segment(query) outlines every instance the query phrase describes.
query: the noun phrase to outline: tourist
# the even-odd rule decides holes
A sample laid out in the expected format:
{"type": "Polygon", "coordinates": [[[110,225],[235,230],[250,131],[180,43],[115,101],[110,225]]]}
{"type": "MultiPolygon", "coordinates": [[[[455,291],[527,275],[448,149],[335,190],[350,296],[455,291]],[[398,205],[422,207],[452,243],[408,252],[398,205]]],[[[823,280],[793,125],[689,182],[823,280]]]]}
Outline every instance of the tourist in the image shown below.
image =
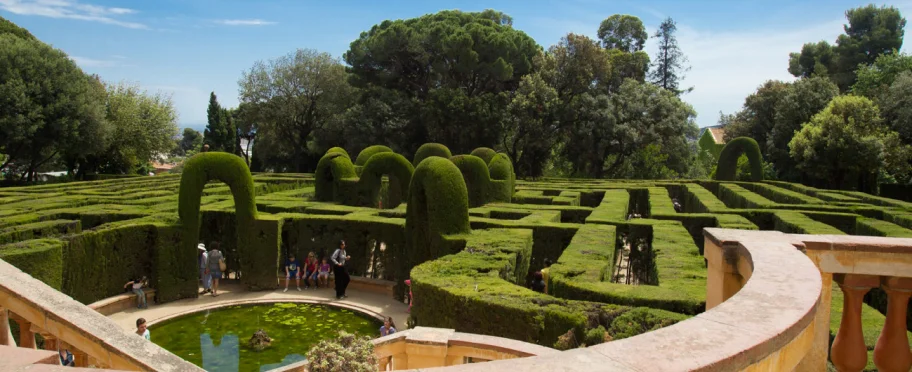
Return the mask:
{"type": "Polygon", "coordinates": [[[395,326],[392,318],[388,317],[385,321],[383,326],[380,327],[380,333],[381,337],[396,333],[396,331],[395,326]]]}
{"type": "Polygon", "coordinates": [[[305,277],[305,288],[310,288],[317,289],[318,261],[314,253],[315,252],[310,252],[305,262],[304,279],[305,277]]]}
{"type": "Polygon", "coordinates": [[[542,281],[544,284],[543,293],[547,294],[548,292],[549,269],[552,264],[551,260],[547,258],[545,258],[543,262],[544,263],[544,267],[540,272],[542,276],[542,281]]]}
{"type": "Polygon", "coordinates": [[[198,259],[198,263],[200,279],[202,283],[203,291],[199,294],[205,294],[211,291],[211,278],[209,274],[208,265],[208,255],[204,244],[200,243],[198,246],[198,250],[199,254],[198,259]]]}
{"type": "Polygon", "coordinates": [[[296,281],[296,286],[298,291],[301,291],[300,284],[300,277],[298,272],[299,268],[295,258],[294,254],[290,254],[285,266],[286,276],[286,280],[285,287],[283,292],[287,292],[290,280],[293,276],[296,281]]]}
{"type": "Polygon", "coordinates": [[[59,351],[59,355],[60,361],[62,366],[67,366],[74,367],[75,365],[74,355],[68,350],[64,349],[60,349],[59,351]]]}
{"type": "Polygon", "coordinates": [[[145,294],[142,288],[147,284],[148,279],[144,275],[141,279],[131,280],[124,285],[125,290],[132,285],[132,290],[137,297],[137,308],[147,308],[147,302],[145,294]]]}
{"type": "Polygon", "coordinates": [[[151,340],[150,337],[150,332],[147,328],[146,324],[146,320],[143,318],[138,318],[136,321],[136,328],[137,326],[136,334],[141,336],[145,338],[147,340],[151,340]]]}
{"type": "Polygon", "coordinates": [[[349,275],[346,270],[345,265],[346,261],[352,258],[346,254],[346,245],[344,240],[340,240],[338,249],[332,254],[331,259],[334,266],[335,286],[337,299],[341,299],[346,298],[346,289],[349,283],[350,279],[349,275]]]}
{"type": "Polygon", "coordinates": [[[541,293],[545,293],[545,286],[543,278],[543,273],[540,271],[533,273],[533,279],[531,287],[532,290],[541,293]]]}
{"type": "Polygon", "coordinates": [[[224,264],[224,257],[219,249],[220,247],[219,242],[213,241],[210,245],[210,250],[208,254],[208,262],[211,281],[211,292],[213,297],[218,297],[218,291],[219,281],[222,275],[221,265],[224,264]]]}
{"type": "Polygon", "coordinates": [[[318,283],[321,286],[328,287],[328,281],[329,273],[331,269],[331,265],[329,264],[327,259],[324,257],[322,260],[322,265],[319,266],[318,283]]]}
{"type": "Polygon", "coordinates": [[[208,144],[205,144],[202,148],[202,152],[209,152],[209,150],[210,148],[208,144]]]}

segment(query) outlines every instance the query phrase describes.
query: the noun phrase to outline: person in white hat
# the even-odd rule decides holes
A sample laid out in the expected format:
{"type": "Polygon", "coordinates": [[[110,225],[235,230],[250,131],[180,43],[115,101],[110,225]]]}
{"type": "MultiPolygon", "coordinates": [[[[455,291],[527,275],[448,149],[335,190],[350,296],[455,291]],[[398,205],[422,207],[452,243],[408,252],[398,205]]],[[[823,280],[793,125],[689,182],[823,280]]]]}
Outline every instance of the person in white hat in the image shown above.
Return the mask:
{"type": "Polygon", "coordinates": [[[211,279],[209,274],[208,263],[208,254],[206,250],[205,244],[201,243],[197,245],[199,254],[198,259],[199,262],[198,265],[200,277],[202,284],[203,290],[200,294],[211,292],[211,279]]]}

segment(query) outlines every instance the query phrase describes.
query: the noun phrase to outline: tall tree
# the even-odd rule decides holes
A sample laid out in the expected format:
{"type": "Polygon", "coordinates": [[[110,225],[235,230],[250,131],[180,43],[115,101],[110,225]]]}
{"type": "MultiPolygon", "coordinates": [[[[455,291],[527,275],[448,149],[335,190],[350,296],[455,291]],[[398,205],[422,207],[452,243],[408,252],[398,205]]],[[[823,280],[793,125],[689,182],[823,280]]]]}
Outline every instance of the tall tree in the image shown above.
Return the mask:
{"type": "Polygon", "coordinates": [[[841,91],[846,92],[856,81],[856,71],[859,67],[873,64],[879,56],[892,53],[901,48],[903,42],[904,28],[906,21],[896,7],[877,6],[873,4],[848,10],[845,14],[848,24],[844,25],[844,33],[837,38],[834,46],[824,41],[805,44],[800,53],[790,53],[789,72],[798,77],[808,77],[813,75],[828,76],[838,85],[841,91]]]}
{"type": "Polygon", "coordinates": [[[637,16],[615,14],[602,21],[598,30],[598,37],[602,42],[602,46],[606,49],[616,49],[624,52],[631,53],[643,50],[648,35],[642,22],[637,16]]]}
{"type": "Polygon", "coordinates": [[[908,174],[909,148],[900,143],[898,134],[883,125],[876,105],[867,98],[854,96],[840,96],[833,99],[825,109],[816,115],[797,132],[789,144],[790,153],[795,160],[799,169],[815,180],[814,184],[829,188],[846,188],[872,191],[876,186],[876,178],[879,171],[886,170],[898,174],[908,174]]]}
{"type": "Polygon", "coordinates": [[[678,95],[692,91],[693,88],[680,89],[679,85],[684,78],[684,73],[689,70],[688,61],[678,45],[675,34],[677,30],[676,23],[673,19],[669,17],[662,22],[653,37],[659,40],[658,51],[650,73],[650,80],[653,84],[670,91],[678,95]]]}
{"type": "Polygon", "coordinates": [[[776,122],[776,107],[791,84],[776,80],[769,80],[759,87],[756,92],[746,98],[741,111],[733,115],[726,126],[725,135],[726,141],[743,136],[751,137],[760,144],[766,144],[771,131],[776,122]]]}
{"type": "Polygon", "coordinates": [[[193,152],[198,152],[202,146],[203,142],[203,135],[199,132],[191,128],[184,128],[181,138],[176,147],[176,155],[183,156],[193,152]]]}
{"type": "Polygon", "coordinates": [[[540,177],[555,147],[559,143],[557,139],[561,128],[557,115],[557,108],[560,103],[557,92],[554,88],[548,85],[539,73],[534,73],[524,77],[507,108],[503,121],[503,136],[500,145],[513,162],[516,174],[521,177],[540,177]]]}
{"type": "Polygon", "coordinates": [[[204,131],[204,143],[209,145],[211,151],[218,151],[234,153],[236,149],[235,130],[234,130],[230,112],[221,106],[218,101],[215,93],[211,91],[207,113],[207,125],[204,131]]]}
{"type": "Polygon", "coordinates": [[[351,43],[349,50],[344,55],[344,60],[351,66],[352,84],[360,89],[374,86],[402,93],[412,104],[401,108],[411,113],[405,130],[409,147],[404,152],[409,154],[426,141],[444,142],[456,153],[466,153],[479,146],[495,146],[499,140],[498,125],[509,99],[500,93],[516,90],[523,76],[532,71],[532,60],[541,50],[532,38],[511,26],[510,18],[501,12],[487,10],[479,13],[455,11],[445,11],[405,20],[386,21],[373,27],[351,43]]]}
{"type": "Polygon", "coordinates": [[[895,52],[881,55],[871,64],[862,66],[856,71],[857,79],[851,90],[855,95],[862,95],[878,102],[878,96],[883,93],[889,88],[900,73],[908,71],[912,71],[912,56],[902,53],[895,52]]]}
{"type": "Polygon", "coordinates": [[[341,119],[344,112],[351,104],[353,92],[347,82],[345,69],[339,61],[328,54],[309,49],[301,49],[270,61],[257,61],[250,70],[245,72],[239,82],[241,104],[254,105],[259,110],[257,128],[257,156],[264,161],[266,168],[298,172],[313,171],[322,153],[312,149],[315,132],[341,119]]]}
{"type": "MultiPolygon", "coordinates": [[[[76,143],[91,146],[105,143],[103,135],[95,140],[80,135],[80,129],[86,133],[102,134],[104,122],[103,90],[99,87],[97,79],[83,73],[76,64],[62,52],[34,39],[20,37],[28,32],[2,32],[0,36],[0,153],[7,155],[0,165],[0,171],[15,163],[29,180],[40,167],[46,164],[67,149],[77,151],[76,143]]],[[[4,28],[11,29],[16,26],[4,22],[4,28]]]]}
{"type": "Polygon", "coordinates": [[[795,181],[800,181],[800,174],[797,170],[794,160],[790,156],[788,146],[796,131],[800,130],[803,124],[809,122],[814,115],[826,108],[830,101],[839,94],[839,89],[832,81],[824,77],[814,77],[801,79],[787,86],[773,106],[773,124],[770,130],[765,143],[760,143],[765,155],[766,160],[773,164],[778,180],[795,181]]]}

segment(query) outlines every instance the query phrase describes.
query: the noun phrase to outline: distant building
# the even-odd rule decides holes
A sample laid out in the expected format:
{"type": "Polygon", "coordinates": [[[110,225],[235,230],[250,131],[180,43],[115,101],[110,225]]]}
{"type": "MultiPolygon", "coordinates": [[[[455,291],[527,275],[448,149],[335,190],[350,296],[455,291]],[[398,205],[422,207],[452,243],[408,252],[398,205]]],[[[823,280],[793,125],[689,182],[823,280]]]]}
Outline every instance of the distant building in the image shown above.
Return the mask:
{"type": "Polygon", "coordinates": [[[724,137],[725,131],[725,125],[716,125],[714,126],[709,126],[702,128],[698,141],[698,146],[703,150],[705,150],[712,154],[714,158],[718,159],[718,157],[725,143],[724,137]]]}

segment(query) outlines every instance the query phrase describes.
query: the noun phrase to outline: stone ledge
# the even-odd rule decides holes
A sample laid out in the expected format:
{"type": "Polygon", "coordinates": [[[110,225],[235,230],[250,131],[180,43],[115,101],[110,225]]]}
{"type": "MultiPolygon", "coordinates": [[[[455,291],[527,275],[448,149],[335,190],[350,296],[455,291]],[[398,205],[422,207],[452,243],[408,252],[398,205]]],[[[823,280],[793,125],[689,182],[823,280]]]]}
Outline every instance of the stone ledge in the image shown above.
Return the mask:
{"type": "MultiPolygon", "coordinates": [[[[131,292],[110,297],[100,300],[87,306],[106,316],[112,314],[131,308],[136,307],[136,295],[131,292]]],[[[155,296],[155,289],[144,289],[145,296],[146,294],[147,303],[153,303],[155,296]]]]}
{"type": "Polygon", "coordinates": [[[14,367],[38,364],[61,365],[57,351],[52,351],[40,350],[10,346],[4,346],[0,345],[0,370],[6,371],[14,367]]]}

